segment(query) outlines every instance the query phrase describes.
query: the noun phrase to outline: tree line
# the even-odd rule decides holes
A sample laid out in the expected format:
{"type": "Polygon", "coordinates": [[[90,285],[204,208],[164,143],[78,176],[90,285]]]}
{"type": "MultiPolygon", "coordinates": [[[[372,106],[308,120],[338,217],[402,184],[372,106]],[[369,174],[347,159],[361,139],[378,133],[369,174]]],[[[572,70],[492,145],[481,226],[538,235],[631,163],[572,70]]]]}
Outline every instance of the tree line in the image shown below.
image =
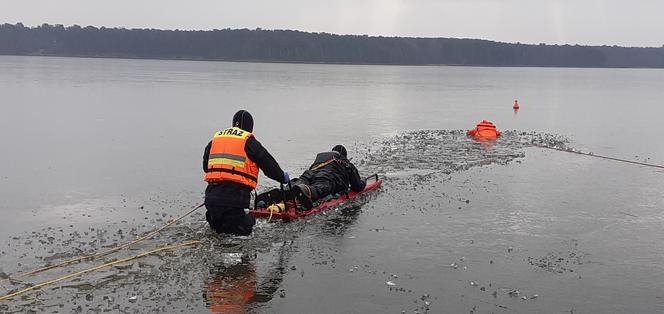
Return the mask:
{"type": "Polygon", "coordinates": [[[314,33],[291,30],[233,29],[197,31],[112,28],[74,25],[70,26],[44,24],[36,27],[28,27],[18,24],[0,24],[0,55],[26,55],[168,59],[250,61],[360,64],[516,66],[571,67],[613,67],[664,68],[664,47],[654,48],[643,48],[608,46],[559,45],[507,43],[475,39],[394,37],[351,35],[338,35],[326,33],[314,33]]]}

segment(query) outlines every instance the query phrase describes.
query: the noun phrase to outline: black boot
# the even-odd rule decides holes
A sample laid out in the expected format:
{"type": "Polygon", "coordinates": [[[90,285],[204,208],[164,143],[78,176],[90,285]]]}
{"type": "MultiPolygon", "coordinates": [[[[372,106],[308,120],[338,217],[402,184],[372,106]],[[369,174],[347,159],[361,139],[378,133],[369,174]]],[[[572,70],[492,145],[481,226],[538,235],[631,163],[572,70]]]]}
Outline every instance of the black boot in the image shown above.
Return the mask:
{"type": "Polygon", "coordinates": [[[303,184],[299,184],[297,185],[293,185],[292,187],[293,191],[292,192],[295,196],[297,200],[298,204],[305,208],[305,210],[309,210],[313,208],[313,203],[311,197],[311,191],[309,187],[309,186],[303,184]]]}

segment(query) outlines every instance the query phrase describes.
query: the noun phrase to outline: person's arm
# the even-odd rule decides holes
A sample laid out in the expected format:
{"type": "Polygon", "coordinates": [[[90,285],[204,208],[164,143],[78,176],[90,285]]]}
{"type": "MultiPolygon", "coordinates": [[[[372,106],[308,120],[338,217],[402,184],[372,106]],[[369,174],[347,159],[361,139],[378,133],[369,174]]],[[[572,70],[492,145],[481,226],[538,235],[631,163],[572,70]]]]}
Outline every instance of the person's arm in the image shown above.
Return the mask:
{"type": "Polygon", "coordinates": [[[212,141],[210,141],[207,145],[204,151],[203,160],[203,170],[206,174],[208,171],[208,166],[209,156],[211,148],[212,141]]]}
{"type": "Polygon", "coordinates": [[[284,172],[272,155],[261,145],[261,143],[252,136],[247,141],[245,147],[245,151],[248,157],[253,161],[254,161],[267,177],[281,183],[285,183],[284,172]]]}
{"type": "Polygon", "coordinates": [[[359,192],[363,190],[366,186],[366,181],[361,178],[357,169],[350,161],[346,161],[346,165],[348,172],[351,189],[352,191],[359,192]]]}

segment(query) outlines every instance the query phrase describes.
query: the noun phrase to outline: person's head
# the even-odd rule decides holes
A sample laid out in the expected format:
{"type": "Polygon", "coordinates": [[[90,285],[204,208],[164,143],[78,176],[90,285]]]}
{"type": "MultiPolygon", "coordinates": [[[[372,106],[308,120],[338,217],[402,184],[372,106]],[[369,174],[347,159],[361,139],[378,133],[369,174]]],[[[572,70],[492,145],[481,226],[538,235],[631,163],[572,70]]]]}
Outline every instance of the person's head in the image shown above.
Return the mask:
{"type": "Polygon", "coordinates": [[[347,157],[347,152],[346,148],[342,145],[339,144],[339,145],[334,146],[332,149],[332,151],[338,152],[340,154],[344,157],[347,157]]]}
{"type": "Polygon", "coordinates": [[[251,115],[248,111],[244,110],[238,110],[233,117],[232,125],[233,127],[237,127],[248,132],[252,132],[254,123],[251,115]]]}

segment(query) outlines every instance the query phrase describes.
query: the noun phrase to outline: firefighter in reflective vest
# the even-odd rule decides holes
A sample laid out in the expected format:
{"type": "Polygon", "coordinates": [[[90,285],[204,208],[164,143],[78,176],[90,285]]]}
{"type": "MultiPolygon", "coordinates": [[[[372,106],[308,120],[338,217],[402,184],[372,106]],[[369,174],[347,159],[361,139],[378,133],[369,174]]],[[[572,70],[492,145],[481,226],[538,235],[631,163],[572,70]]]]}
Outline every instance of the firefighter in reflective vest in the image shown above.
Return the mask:
{"type": "Polygon", "coordinates": [[[253,128],[253,119],[249,112],[240,109],[233,117],[232,127],[215,133],[213,138],[205,149],[203,160],[203,167],[205,174],[205,180],[208,184],[205,193],[206,219],[212,229],[219,233],[225,233],[239,235],[247,235],[251,234],[256,219],[247,213],[250,201],[250,193],[256,186],[260,168],[267,177],[284,184],[289,181],[288,173],[284,172],[276,161],[252,134],[253,128]]]}

